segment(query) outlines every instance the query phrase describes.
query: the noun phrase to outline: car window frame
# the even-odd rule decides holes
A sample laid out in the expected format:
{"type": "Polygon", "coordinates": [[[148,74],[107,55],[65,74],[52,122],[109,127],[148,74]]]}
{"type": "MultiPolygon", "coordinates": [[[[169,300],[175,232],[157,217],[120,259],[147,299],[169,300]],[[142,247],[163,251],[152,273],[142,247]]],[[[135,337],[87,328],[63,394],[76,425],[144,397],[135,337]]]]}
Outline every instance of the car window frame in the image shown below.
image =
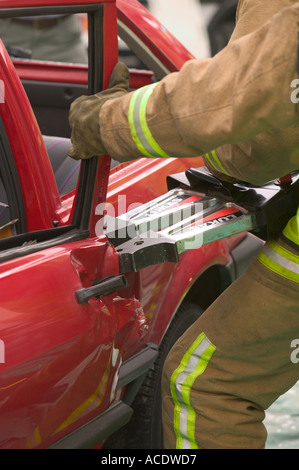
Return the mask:
{"type": "MultiPolygon", "coordinates": [[[[89,234],[89,221],[91,213],[98,163],[98,157],[87,160],[82,160],[80,173],[74,205],[72,219],[68,225],[14,235],[0,241],[0,263],[24,256],[57,245],[87,238],[89,234]]],[[[64,13],[69,14],[88,13],[88,94],[93,94],[103,90],[104,38],[103,28],[104,14],[104,3],[90,4],[19,8],[5,8],[0,10],[0,17],[5,18],[23,16],[33,16],[64,13]]],[[[6,163],[6,175],[12,170],[13,175],[16,171],[14,159],[11,151],[8,168],[6,163]]],[[[24,219],[24,206],[18,214],[23,216],[24,223],[21,228],[22,231],[26,230],[26,216],[24,219]]],[[[18,195],[18,206],[21,207],[20,194],[22,195],[22,201],[24,201],[20,185],[19,184],[18,195]]],[[[9,142],[7,137],[6,148],[9,148],[9,142]]],[[[5,129],[2,129],[4,137],[6,134],[5,129]]]]}

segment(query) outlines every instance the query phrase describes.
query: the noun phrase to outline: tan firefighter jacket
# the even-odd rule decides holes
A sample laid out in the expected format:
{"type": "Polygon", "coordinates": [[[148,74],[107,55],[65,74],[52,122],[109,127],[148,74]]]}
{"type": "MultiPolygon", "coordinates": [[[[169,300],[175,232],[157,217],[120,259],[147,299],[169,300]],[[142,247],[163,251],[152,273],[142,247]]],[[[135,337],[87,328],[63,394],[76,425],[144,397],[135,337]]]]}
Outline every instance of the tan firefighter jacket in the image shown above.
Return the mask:
{"type": "Polygon", "coordinates": [[[170,74],[158,83],[142,88],[123,97],[107,101],[103,106],[100,113],[101,139],[110,156],[120,161],[132,160],[141,156],[154,157],[190,157],[202,154],[206,165],[222,179],[235,179],[259,185],[299,169],[299,76],[298,72],[299,2],[292,0],[239,0],[236,27],[228,46],[213,58],[189,60],[179,72],[170,74]]]}

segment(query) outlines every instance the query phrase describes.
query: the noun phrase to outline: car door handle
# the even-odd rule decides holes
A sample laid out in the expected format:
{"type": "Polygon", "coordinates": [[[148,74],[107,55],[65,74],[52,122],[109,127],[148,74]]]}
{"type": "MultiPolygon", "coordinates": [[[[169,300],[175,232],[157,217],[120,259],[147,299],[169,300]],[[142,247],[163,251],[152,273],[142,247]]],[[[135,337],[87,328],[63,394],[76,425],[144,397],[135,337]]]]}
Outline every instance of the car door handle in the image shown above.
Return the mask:
{"type": "Polygon", "coordinates": [[[76,291],[77,300],[80,304],[86,302],[93,297],[99,297],[106,296],[126,287],[127,287],[128,283],[127,279],[123,274],[118,276],[105,278],[101,280],[92,286],[87,288],[83,288],[76,291]]]}

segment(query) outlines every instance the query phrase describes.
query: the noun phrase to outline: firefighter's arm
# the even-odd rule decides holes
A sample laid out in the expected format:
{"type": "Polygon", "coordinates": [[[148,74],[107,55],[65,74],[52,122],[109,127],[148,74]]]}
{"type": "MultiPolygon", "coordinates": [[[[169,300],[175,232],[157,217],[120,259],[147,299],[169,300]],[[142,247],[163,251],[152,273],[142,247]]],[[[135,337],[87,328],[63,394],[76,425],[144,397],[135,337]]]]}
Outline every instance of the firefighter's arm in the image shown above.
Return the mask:
{"type": "MultiPolygon", "coordinates": [[[[299,4],[282,10],[257,30],[232,42],[212,59],[193,60],[186,63],[180,72],[170,74],[160,82],[140,89],[121,98],[106,102],[100,111],[100,126],[101,138],[105,148],[112,157],[120,161],[130,160],[141,156],[154,157],[190,157],[210,153],[216,148],[225,144],[234,144],[275,128],[285,128],[299,122],[298,104],[291,101],[291,94],[294,90],[291,85],[297,77],[299,4]]],[[[234,166],[230,161],[218,161],[205,157],[206,163],[225,175],[235,177],[234,166]]]]}

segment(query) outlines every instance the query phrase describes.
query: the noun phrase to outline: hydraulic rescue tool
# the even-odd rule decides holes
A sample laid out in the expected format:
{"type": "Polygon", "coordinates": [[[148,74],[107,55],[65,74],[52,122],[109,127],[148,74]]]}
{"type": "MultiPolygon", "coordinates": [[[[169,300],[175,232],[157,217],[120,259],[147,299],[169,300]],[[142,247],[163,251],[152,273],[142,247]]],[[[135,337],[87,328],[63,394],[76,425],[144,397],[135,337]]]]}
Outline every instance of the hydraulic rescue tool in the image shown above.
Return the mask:
{"type": "Polygon", "coordinates": [[[145,267],[166,262],[178,262],[181,253],[242,232],[251,232],[264,240],[278,235],[292,216],[296,214],[299,198],[299,173],[288,175],[278,180],[272,181],[260,187],[241,182],[233,184],[221,181],[212,175],[204,166],[200,168],[191,168],[185,172],[169,176],[167,181],[169,192],[118,217],[105,216],[105,234],[118,251],[120,262],[120,273],[136,271],[145,267]]]}

